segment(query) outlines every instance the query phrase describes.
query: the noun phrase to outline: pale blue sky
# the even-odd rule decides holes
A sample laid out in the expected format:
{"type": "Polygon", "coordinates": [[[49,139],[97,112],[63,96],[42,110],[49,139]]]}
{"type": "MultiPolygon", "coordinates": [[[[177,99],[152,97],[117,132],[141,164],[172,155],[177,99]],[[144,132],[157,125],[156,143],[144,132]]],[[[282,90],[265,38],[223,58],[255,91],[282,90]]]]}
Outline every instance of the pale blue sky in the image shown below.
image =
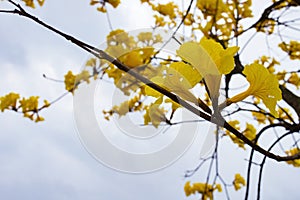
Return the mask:
{"type": "MultiPolygon", "coordinates": [[[[10,112],[0,113],[0,198],[9,200],[28,199],[62,200],[66,199],[79,200],[83,199],[92,200],[121,199],[128,200],[179,199],[199,199],[195,196],[186,198],[183,191],[184,184],[187,180],[198,181],[206,175],[206,171],[199,171],[192,179],[183,179],[184,171],[197,165],[199,156],[202,133],[208,131],[208,125],[199,130],[197,139],[192,147],[178,162],[163,170],[153,173],[141,175],[124,174],[105,167],[95,160],[84,148],[76,131],[73,114],[73,107],[72,96],[69,95],[42,113],[47,121],[36,124],[18,114],[10,112]]],[[[0,42],[1,46],[0,55],[0,96],[12,91],[18,92],[24,96],[37,95],[50,100],[55,98],[64,92],[64,85],[46,80],[42,76],[42,73],[54,78],[62,79],[64,74],[70,69],[78,72],[89,55],[85,52],[56,35],[26,19],[16,16],[0,14],[0,42]]],[[[45,6],[35,10],[27,9],[42,20],[95,46],[104,42],[105,37],[109,30],[105,15],[100,13],[93,7],[89,6],[89,0],[82,1],[62,0],[46,0],[45,6]]],[[[300,177],[299,170],[284,164],[279,164],[271,161],[266,165],[263,184],[263,199],[297,199],[300,195],[298,188],[300,177]]],[[[122,3],[119,10],[109,10],[113,26],[129,30],[144,28],[149,28],[152,19],[149,10],[141,8],[138,0],[130,0],[122,3]]],[[[245,174],[247,162],[243,160],[248,154],[232,145],[227,144],[229,140],[224,140],[222,163],[222,172],[228,181],[232,180],[235,172],[245,174]]],[[[234,200],[238,199],[243,191],[231,193],[234,200]]],[[[218,195],[216,199],[224,199],[224,196],[218,195]]],[[[0,1],[0,9],[6,4],[0,1]]]]}

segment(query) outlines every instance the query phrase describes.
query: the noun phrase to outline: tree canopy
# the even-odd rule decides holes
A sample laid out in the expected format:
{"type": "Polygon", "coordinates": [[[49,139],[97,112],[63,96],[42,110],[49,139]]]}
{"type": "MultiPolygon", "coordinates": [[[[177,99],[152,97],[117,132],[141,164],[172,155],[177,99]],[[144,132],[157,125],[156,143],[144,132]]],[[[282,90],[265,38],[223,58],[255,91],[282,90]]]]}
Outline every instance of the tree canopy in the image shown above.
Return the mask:
{"type": "MultiPolygon", "coordinates": [[[[209,169],[205,178],[193,183],[187,180],[183,188],[187,197],[193,195],[202,199],[213,199],[215,193],[224,193],[225,198],[230,199],[230,192],[244,189],[244,199],[248,199],[250,185],[257,188],[256,198],[260,199],[262,180],[266,160],[270,159],[296,167],[300,167],[299,133],[300,129],[299,64],[300,55],[299,20],[297,14],[300,4],[299,0],[275,0],[262,4],[257,17],[254,13],[251,0],[213,0],[169,1],[143,0],[135,2],[148,6],[153,14],[153,26],[147,31],[130,32],[130,30],[114,29],[107,35],[104,47],[98,48],[74,37],[48,24],[30,13],[29,9],[43,9],[44,0],[23,0],[19,2],[11,0],[4,0],[1,4],[7,3],[12,9],[0,9],[0,14],[14,14],[22,16],[59,35],[87,52],[91,55],[80,73],[75,73],[71,70],[62,77],[66,93],[52,101],[36,96],[25,97],[13,91],[0,97],[0,111],[14,111],[35,122],[45,121],[41,114],[67,94],[76,96],[77,91],[82,87],[96,81],[111,80],[114,85],[128,100],[103,110],[103,117],[108,120],[115,116],[123,117],[129,115],[133,115],[142,120],[144,126],[153,126],[157,128],[164,126],[172,127],[186,123],[211,123],[217,126],[214,132],[215,143],[211,154],[202,158],[195,169],[186,171],[185,175],[187,179],[197,173],[204,164],[209,164],[209,169]],[[220,149],[222,140],[230,139],[233,143],[231,147],[233,151],[238,148],[250,154],[247,159],[248,167],[245,174],[234,173],[231,180],[224,180],[221,173],[218,157],[223,155],[220,149]],[[198,117],[196,122],[183,119],[178,122],[176,116],[183,108],[198,117]],[[254,167],[259,167],[257,182],[250,177],[254,167]],[[267,51],[263,52],[255,48],[260,48],[259,42],[266,43],[267,51]],[[249,59],[251,51],[262,53],[255,59],[249,59]],[[171,43],[175,43],[173,52],[167,51],[171,43]],[[255,39],[261,35],[264,40],[255,39]]],[[[110,9],[117,9],[123,2],[119,0],[91,0],[90,4],[102,14],[108,16],[110,9]]]]}

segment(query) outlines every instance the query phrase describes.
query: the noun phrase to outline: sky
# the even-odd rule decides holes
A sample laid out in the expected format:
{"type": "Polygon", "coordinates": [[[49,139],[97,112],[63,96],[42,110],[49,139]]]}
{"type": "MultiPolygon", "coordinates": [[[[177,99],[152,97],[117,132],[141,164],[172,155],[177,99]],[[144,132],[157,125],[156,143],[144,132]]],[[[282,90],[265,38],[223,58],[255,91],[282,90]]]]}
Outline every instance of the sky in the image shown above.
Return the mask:
{"type": "MultiPolygon", "coordinates": [[[[23,199],[42,199],[49,200],[58,199],[89,200],[122,199],[126,200],[181,199],[198,199],[194,196],[186,198],[182,189],[186,181],[198,181],[206,175],[205,168],[189,179],[183,179],[185,170],[194,168],[199,162],[199,158],[205,133],[209,132],[211,126],[202,124],[197,127],[198,131],[192,144],[182,157],[168,167],[151,173],[138,174],[123,173],[112,169],[102,164],[91,155],[85,147],[76,127],[73,104],[73,98],[70,94],[40,114],[45,117],[46,121],[37,124],[13,112],[0,113],[0,199],[14,200],[23,199]]],[[[13,91],[25,96],[37,95],[44,99],[52,100],[64,93],[64,84],[43,79],[43,74],[56,79],[63,79],[63,75],[69,70],[76,72],[80,70],[89,56],[87,53],[55,34],[22,17],[4,14],[0,14],[0,66],[0,96],[13,91]]],[[[96,46],[104,42],[109,30],[105,14],[98,13],[94,7],[89,6],[89,1],[55,0],[46,0],[45,5],[34,10],[26,9],[44,21],[84,41],[96,46]]],[[[297,199],[300,195],[298,189],[300,177],[300,171],[283,163],[279,164],[269,160],[266,165],[263,184],[262,199],[297,199]]],[[[151,13],[146,7],[141,7],[138,0],[130,0],[122,3],[118,10],[108,9],[113,27],[131,30],[149,28],[152,22],[151,13]]],[[[235,173],[245,173],[246,160],[248,154],[232,145],[225,139],[221,151],[224,155],[221,159],[223,176],[228,180],[232,180],[235,173]]],[[[100,104],[108,105],[112,102],[109,98],[110,87],[104,83],[98,87],[100,104]]],[[[115,132],[115,124],[104,124],[105,133],[115,132]]],[[[231,193],[232,199],[237,199],[243,194],[244,190],[231,193]]],[[[8,7],[5,3],[0,2],[0,9],[8,7]]],[[[216,199],[223,199],[223,195],[217,194],[216,199]]],[[[251,56],[256,57],[254,52],[251,56]]]]}

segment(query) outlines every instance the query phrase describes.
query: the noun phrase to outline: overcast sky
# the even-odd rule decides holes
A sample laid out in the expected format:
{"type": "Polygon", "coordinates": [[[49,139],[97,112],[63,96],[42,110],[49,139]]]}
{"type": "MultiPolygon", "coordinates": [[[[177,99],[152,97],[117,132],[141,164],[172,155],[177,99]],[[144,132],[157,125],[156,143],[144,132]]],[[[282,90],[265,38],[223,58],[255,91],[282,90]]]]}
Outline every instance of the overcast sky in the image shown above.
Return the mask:
{"type": "MultiPolygon", "coordinates": [[[[125,200],[182,199],[199,199],[195,196],[185,198],[183,187],[187,180],[198,181],[206,175],[206,171],[200,171],[190,179],[183,179],[184,171],[197,165],[200,152],[203,133],[209,131],[209,126],[201,126],[195,142],[184,156],[168,168],[152,173],[140,175],[127,174],[116,171],[102,165],[89,154],[83,146],[78,135],[74,121],[72,96],[69,95],[40,114],[45,117],[46,121],[38,124],[22,117],[22,115],[11,112],[0,113],[0,198],[9,200],[26,199],[39,199],[52,200],[56,199],[77,200],[85,199],[91,200],[121,199],[125,200]]],[[[64,93],[64,85],[44,79],[42,74],[59,79],[63,79],[63,75],[70,69],[76,72],[80,70],[89,55],[69,42],[28,20],[17,16],[0,14],[0,97],[11,91],[17,92],[25,96],[38,95],[42,98],[51,100],[64,93]]],[[[96,11],[94,7],[89,6],[89,0],[84,1],[60,0],[46,0],[45,5],[35,10],[27,9],[42,20],[84,41],[96,46],[102,43],[109,32],[106,16],[96,11]]],[[[266,164],[262,192],[263,199],[298,199],[300,174],[298,170],[285,164],[278,164],[271,161],[266,164]]],[[[139,0],[130,0],[123,3],[117,11],[109,9],[113,27],[128,30],[147,28],[152,24],[151,12],[144,7],[140,7],[139,0]]],[[[230,140],[224,140],[225,148],[221,148],[225,155],[221,158],[222,172],[227,181],[231,181],[235,173],[245,174],[245,167],[247,163],[244,159],[248,154],[232,145],[225,145],[230,140]]],[[[231,193],[234,200],[245,190],[231,193]]],[[[0,8],[7,7],[5,3],[0,2],[0,8]]],[[[100,93],[106,94],[107,90],[102,88],[100,93]]],[[[217,195],[219,200],[225,197],[217,195]]],[[[103,98],[103,102],[109,100],[103,98]]]]}

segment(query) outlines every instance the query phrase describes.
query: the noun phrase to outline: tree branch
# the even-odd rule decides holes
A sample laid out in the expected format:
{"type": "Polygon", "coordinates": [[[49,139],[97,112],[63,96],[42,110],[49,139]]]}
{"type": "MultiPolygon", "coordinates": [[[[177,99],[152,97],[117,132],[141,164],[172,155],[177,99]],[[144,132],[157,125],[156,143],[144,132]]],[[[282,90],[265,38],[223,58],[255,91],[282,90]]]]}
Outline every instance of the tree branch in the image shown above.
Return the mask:
{"type": "Polygon", "coordinates": [[[282,92],[282,96],[283,100],[287,103],[294,109],[297,114],[299,119],[300,119],[300,97],[291,92],[291,91],[284,86],[282,85],[280,85],[279,88],[280,88],[282,92]]]}
{"type": "Polygon", "coordinates": [[[144,77],[121,62],[118,59],[114,58],[102,50],[101,50],[79,40],[45,23],[34,16],[25,11],[20,5],[16,3],[11,0],[7,0],[17,8],[14,12],[9,13],[20,15],[30,19],[49,30],[54,32],[68,40],[72,43],[90,53],[100,59],[104,59],[110,62],[123,71],[131,75],[140,81],[144,83],[153,89],[168,97],[175,102],[179,104],[191,112],[202,118],[215,124],[225,128],[254,149],[267,157],[273,159],[277,161],[285,161],[299,159],[300,157],[300,153],[290,156],[282,156],[276,155],[264,149],[251,141],[245,136],[225,121],[222,116],[216,115],[211,116],[205,113],[188,103],[180,97],[167,90],[144,77]]]}

